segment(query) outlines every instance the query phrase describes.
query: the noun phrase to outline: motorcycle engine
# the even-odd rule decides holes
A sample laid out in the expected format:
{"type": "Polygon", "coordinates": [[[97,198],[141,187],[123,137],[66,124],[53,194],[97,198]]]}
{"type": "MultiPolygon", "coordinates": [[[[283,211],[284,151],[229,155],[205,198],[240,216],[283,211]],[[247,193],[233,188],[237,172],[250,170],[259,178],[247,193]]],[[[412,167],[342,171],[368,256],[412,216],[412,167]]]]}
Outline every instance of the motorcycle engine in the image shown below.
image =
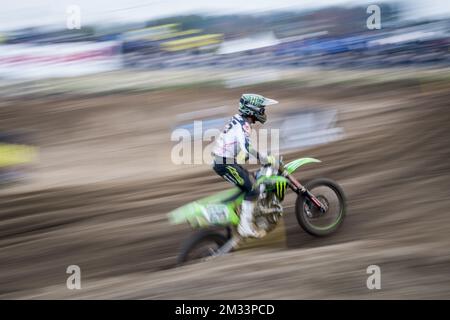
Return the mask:
{"type": "MultiPolygon", "coordinates": [[[[283,209],[280,200],[275,196],[273,192],[267,191],[265,184],[260,184],[259,197],[256,206],[254,216],[255,225],[260,229],[268,232],[274,229],[283,213],[283,209]]],[[[265,167],[257,172],[256,176],[257,180],[261,175],[271,176],[274,170],[270,167],[265,167]]]]}
{"type": "Polygon", "coordinates": [[[257,203],[254,216],[255,218],[255,223],[257,227],[268,232],[274,229],[283,213],[283,209],[280,202],[276,197],[272,196],[270,199],[264,198],[260,198],[257,203]]]}

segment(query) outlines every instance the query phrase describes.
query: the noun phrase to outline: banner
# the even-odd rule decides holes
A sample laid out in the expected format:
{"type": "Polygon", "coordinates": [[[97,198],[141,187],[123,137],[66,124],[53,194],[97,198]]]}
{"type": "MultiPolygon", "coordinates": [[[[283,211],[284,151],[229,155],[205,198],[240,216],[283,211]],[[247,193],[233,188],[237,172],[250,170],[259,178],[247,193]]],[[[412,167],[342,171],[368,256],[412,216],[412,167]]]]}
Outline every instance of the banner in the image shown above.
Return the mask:
{"type": "Polygon", "coordinates": [[[13,79],[40,79],[54,77],[69,77],[114,70],[121,68],[121,42],[109,41],[111,42],[76,42],[56,44],[40,45],[19,44],[15,45],[4,45],[0,47],[0,78],[13,79]]]}

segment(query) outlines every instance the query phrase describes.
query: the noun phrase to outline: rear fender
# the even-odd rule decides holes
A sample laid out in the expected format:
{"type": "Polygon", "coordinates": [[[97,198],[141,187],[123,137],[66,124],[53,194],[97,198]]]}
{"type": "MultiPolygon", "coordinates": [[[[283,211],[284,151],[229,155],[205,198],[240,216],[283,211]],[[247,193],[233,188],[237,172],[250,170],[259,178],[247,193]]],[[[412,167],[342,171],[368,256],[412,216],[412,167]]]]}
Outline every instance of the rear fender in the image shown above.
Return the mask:
{"type": "Polygon", "coordinates": [[[176,209],[168,214],[169,220],[172,224],[180,224],[186,222],[195,228],[201,228],[211,226],[216,226],[239,225],[239,217],[236,213],[236,209],[241,205],[243,199],[243,195],[239,195],[235,200],[225,202],[219,201],[237,194],[235,193],[240,191],[236,189],[232,189],[195,201],[176,209]]]}

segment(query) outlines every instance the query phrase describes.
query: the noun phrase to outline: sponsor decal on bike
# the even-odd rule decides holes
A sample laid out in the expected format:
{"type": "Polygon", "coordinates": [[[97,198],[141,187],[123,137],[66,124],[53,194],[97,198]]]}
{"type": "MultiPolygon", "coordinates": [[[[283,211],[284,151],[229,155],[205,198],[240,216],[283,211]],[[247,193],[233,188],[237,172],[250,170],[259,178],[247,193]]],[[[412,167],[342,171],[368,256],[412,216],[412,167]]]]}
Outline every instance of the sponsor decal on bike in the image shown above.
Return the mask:
{"type": "Polygon", "coordinates": [[[205,215],[206,219],[212,224],[219,224],[224,223],[228,221],[229,213],[228,207],[226,205],[222,204],[210,204],[206,206],[205,215]]]}

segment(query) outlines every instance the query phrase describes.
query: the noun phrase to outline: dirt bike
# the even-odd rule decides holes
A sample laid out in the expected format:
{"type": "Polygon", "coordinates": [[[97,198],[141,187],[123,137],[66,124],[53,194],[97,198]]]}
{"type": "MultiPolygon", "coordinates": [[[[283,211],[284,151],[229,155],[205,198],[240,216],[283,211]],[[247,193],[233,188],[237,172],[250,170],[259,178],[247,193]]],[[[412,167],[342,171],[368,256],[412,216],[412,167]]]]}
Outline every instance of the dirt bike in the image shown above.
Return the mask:
{"type": "MultiPolygon", "coordinates": [[[[288,187],[297,194],[295,212],[298,223],[309,234],[319,237],[330,235],[338,229],[343,222],[346,212],[346,201],[343,189],[335,182],[326,178],[315,179],[303,185],[291,175],[300,167],[309,163],[318,163],[322,161],[312,158],[300,158],[284,165],[281,159],[277,165],[266,164],[255,172],[255,181],[254,188],[259,188],[259,196],[255,206],[254,221],[256,227],[268,233],[275,228],[283,213],[283,208],[281,204],[284,199],[288,187]]],[[[225,254],[235,249],[243,239],[236,231],[240,220],[239,216],[241,204],[244,198],[242,191],[236,187],[190,203],[169,213],[169,219],[173,224],[188,223],[197,231],[183,243],[177,259],[178,265],[201,259],[207,259],[225,254]]]]}

